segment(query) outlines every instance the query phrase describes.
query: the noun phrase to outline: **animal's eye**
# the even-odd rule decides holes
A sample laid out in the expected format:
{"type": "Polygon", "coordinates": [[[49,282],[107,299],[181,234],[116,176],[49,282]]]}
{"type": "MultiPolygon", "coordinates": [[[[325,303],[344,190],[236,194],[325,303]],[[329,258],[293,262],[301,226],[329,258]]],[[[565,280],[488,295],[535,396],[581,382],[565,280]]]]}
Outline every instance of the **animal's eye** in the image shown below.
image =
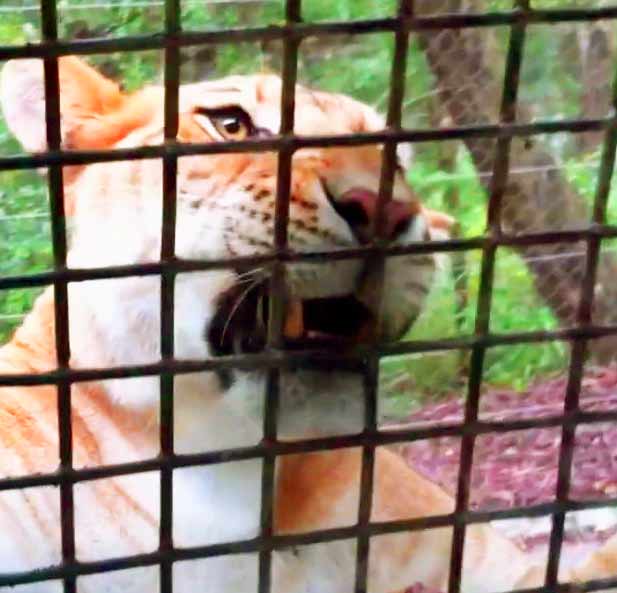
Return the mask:
{"type": "Polygon", "coordinates": [[[199,108],[195,114],[206,117],[212,125],[217,133],[225,140],[243,140],[251,136],[256,135],[257,131],[249,115],[243,109],[233,106],[228,107],[216,108],[199,108]]]}

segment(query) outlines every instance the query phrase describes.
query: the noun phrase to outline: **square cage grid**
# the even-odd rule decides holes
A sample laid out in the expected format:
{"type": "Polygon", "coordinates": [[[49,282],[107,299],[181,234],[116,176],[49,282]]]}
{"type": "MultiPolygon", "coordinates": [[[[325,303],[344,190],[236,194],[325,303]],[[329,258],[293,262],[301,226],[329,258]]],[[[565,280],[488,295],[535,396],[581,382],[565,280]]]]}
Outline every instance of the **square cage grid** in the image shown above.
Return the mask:
{"type": "MultiPolygon", "coordinates": [[[[259,593],[270,592],[271,551],[290,546],[353,538],[357,541],[355,593],[366,592],[370,537],[375,535],[447,526],[454,528],[448,593],[459,592],[466,525],[490,520],[551,514],[553,518],[545,585],[533,591],[568,591],[572,585],[559,583],[557,577],[566,512],[617,504],[617,499],[579,503],[568,498],[575,429],[578,424],[617,421],[617,412],[583,412],[578,405],[587,341],[617,333],[617,326],[597,326],[592,321],[594,286],[602,238],[617,238],[617,228],[606,224],[606,208],[617,148],[617,113],[604,118],[516,123],[517,91],[527,25],[617,19],[617,7],[533,9],[528,0],[515,0],[510,11],[422,16],[414,14],[414,0],[400,0],[395,17],[346,22],[303,23],[300,0],[286,0],[285,23],[277,26],[202,32],[183,32],[180,23],[181,0],[165,0],[165,32],[159,35],[73,41],[58,39],[56,0],[41,0],[42,42],[33,45],[0,47],[0,60],[36,57],[44,60],[48,152],[0,158],[0,171],[48,166],[55,269],[51,272],[0,278],[0,290],[54,284],[57,370],[39,375],[0,375],[0,386],[52,384],[58,389],[60,467],[52,474],[0,479],[0,491],[48,485],[60,487],[62,564],[30,572],[0,575],[0,587],[62,578],[65,593],[75,592],[77,576],[141,566],[160,566],[160,592],[172,593],[172,568],[174,561],[250,552],[259,552],[259,593]],[[279,371],[286,366],[320,358],[318,352],[285,352],[281,347],[284,306],[284,267],[287,262],[363,258],[379,273],[387,256],[411,253],[459,252],[481,248],[483,253],[480,287],[474,336],[460,338],[364,346],[337,356],[341,364],[359,365],[365,373],[366,418],[364,431],[357,435],[287,443],[277,441],[276,415],[279,371]],[[175,257],[175,209],[177,158],[186,155],[275,150],[279,156],[273,254],[214,261],[184,262],[175,257]],[[63,199],[63,165],[159,157],[163,163],[163,239],[159,263],[92,269],[68,269],[63,199]],[[469,138],[495,138],[496,149],[485,236],[388,247],[380,240],[384,206],[391,197],[398,143],[453,140],[469,138]],[[165,141],[162,145],[104,151],[64,151],[61,146],[58,56],[138,50],[165,49],[165,141]],[[282,40],[284,49],[280,133],[272,138],[213,144],[181,144],[177,142],[180,53],[181,47],[254,40],[282,40]],[[505,24],[510,32],[499,124],[423,130],[402,129],[401,118],[407,52],[411,33],[505,24]],[[386,129],[380,132],[340,136],[301,137],[294,135],[294,100],[299,46],[304,38],[342,33],[361,33],[388,32],[395,38],[386,129]],[[287,247],[287,229],[293,152],[305,147],[352,146],[374,143],[384,145],[377,217],[371,245],[330,253],[295,253],[287,247]],[[500,210],[509,175],[509,154],[512,138],[552,133],[594,131],[604,133],[604,144],[591,225],[584,230],[508,235],[501,230],[500,210]],[[238,264],[269,264],[272,270],[268,348],[261,354],[227,356],[218,360],[182,361],[174,359],[173,328],[174,281],[178,272],[231,268],[238,264]],[[146,275],[161,276],[161,360],[155,364],[107,369],[70,369],[67,286],[69,282],[146,275]],[[586,269],[575,328],[503,335],[490,333],[489,318],[497,247],[559,243],[586,242],[586,269]],[[145,461],[75,470],[72,466],[71,383],[143,375],[160,376],[160,456],[145,461]],[[263,441],[254,447],[188,455],[176,455],[173,444],[173,377],[177,374],[233,367],[267,369],[269,375],[263,441]],[[261,533],[256,539],[176,550],[172,540],[172,481],[174,468],[247,459],[263,459],[261,533]],[[360,446],[364,451],[357,525],[297,535],[275,535],[272,528],[274,468],[277,455],[360,446]],[[157,552],[94,562],[79,562],[75,556],[73,488],[77,482],[156,470],[160,473],[160,540],[157,552]],[[377,383],[379,360],[384,355],[464,348],[472,350],[464,423],[460,426],[444,426],[380,432],[377,423],[377,383]],[[470,479],[475,437],[482,434],[548,426],[562,429],[556,501],[522,509],[478,512],[469,509],[470,479]],[[370,522],[374,453],[376,446],[448,435],[461,437],[462,443],[456,506],[452,514],[385,523],[370,522]],[[491,423],[478,420],[478,408],[486,348],[504,344],[542,342],[556,339],[571,341],[572,349],[564,413],[561,417],[491,423]]],[[[617,586],[617,577],[577,585],[577,590],[591,591],[617,586]]],[[[617,82],[612,97],[612,109],[617,105],[617,82]]]]}

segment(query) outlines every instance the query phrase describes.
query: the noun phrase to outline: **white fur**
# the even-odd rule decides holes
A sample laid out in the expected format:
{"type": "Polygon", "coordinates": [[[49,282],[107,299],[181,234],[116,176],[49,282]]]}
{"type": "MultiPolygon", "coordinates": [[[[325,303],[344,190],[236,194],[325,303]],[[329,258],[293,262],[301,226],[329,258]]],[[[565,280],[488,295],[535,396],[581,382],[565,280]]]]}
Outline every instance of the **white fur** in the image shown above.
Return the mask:
{"type": "MultiPolygon", "coordinates": [[[[85,168],[70,190],[77,200],[69,263],[71,267],[98,267],[159,261],[161,246],[162,165],[158,162],[95,164],[85,168]],[[131,182],[136,166],[144,180],[140,185],[131,182]],[[115,195],[108,195],[111,177],[115,195]]],[[[80,369],[155,363],[160,359],[160,280],[156,275],[73,283],[69,286],[72,365],[80,369]]],[[[261,461],[243,461],[174,471],[174,543],[180,547],[251,538],[258,534],[261,484],[261,461]]],[[[175,377],[175,451],[181,454],[252,445],[261,439],[265,388],[265,372],[235,372],[231,389],[223,391],[216,376],[207,372],[175,377]]],[[[243,182],[216,185],[212,179],[189,177],[190,159],[181,159],[179,167],[176,254],[184,259],[210,259],[269,251],[273,235],[272,224],[247,217],[242,208],[255,205],[251,192],[243,188],[243,182]],[[261,248],[250,243],[256,237],[262,241],[261,248]]],[[[129,500],[119,501],[113,510],[123,516],[110,518],[108,506],[98,507],[93,488],[108,485],[88,481],[75,487],[77,557],[84,561],[156,550],[159,534],[144,516],[130,512],[131,500],[158,521],[159,477],[155,472],[113,479],[124,487],[129,500]],[[126,533],[110,532],[105,525],[120,518],[126,533]]],[[[281,438],[290,439],[360,432],[364,416],[364,393],[360,374],[299,370],[282,373],[279,426],[281,438]]],[[[340,542],[275,554],[274,590],[280,593],[338,593],[352,588],[355,554],[352,542],[340,542]],[[275,584],[289,571],[296,575],[294,587],[283,592],[275,584]]],[[[205,335],[217,307],[217,298],[237,280],[230,270],[180,274],[175,283],[175,358],[203,360],[211,354],[205,335]]],[[[231,556],[174,565],[176,593],[206,593],[249,593],[256,590],[256,556],[231,556]]],[[[11,128],[30,151],[42,149],[40,133],[43,118],[40,69],[21,74],[12,65],[2,79],[2,98],[11,128]],[[20,98],[33,103],[22,107],[15,100],[14,81],[20,98]]],[[[101,385],[113,404],[130,412],[151,414],[155,437],[141,451],[122,441],[122,435],[109,431],[109,446],[101,446],[102,463],[117,463],[112,454],[119,450],[130,451],[130,459],[153,456],[160,396],[157,376],[103,381],[101,385]]],[[[298,190],[315,205],[316,225],[329,234],[319,236],[294,223],[301,214],[293,204],[290,213],[290,245],[300,252],[357,246],[349,226],[334,210],[315,175],[298,190]]],[[[407,281],[431,282],[432,264],[417,266],[413,256],[402,256],[386,267],[384,319],[389,332],[398,333],[414,316],[424,295],[409,294],[407,281]]],[[[332,296],[355,291],[363,264],[355,260],[320,264],[295,264],[287,267],[290,290],[299,297],[332,296]]],[[[80,592],[150,593],[158,587],[156,571],[141,569],[82,579],[80,592]]],[[[358,185],[377,192],[380,167],[366,167],[363,159],[350,159],[348,167],[329,172],[328,187],[336,195],[358,185]]],[[[48,542],[41,542],[41,558],[28,558],[6,545],[0,534],[0,567],[21,570],[57,561],[57,548],[48,542]]],[[[193,85],[181,89],[181,109],[186,112],[195,106],[220,105],[219,90],[234,84],[234,78],[220,83],[193,85]]],[[[298,132],[349,133],[347,122],[321,114],[316,105],[298,114],[298,132]]],[[[254,94],[242,90],[234,100],[250,112],[257,125],[277,131],[278,108],[258,107],[254,94]]],[[[400,242],[425,239],[425,223],[420,215],[400,242]]],[[[394,186],[395,199],[412,200],[411,192],[399,175],[394,186]]],[[[275,176],[276,168],[272,155],[254,156],[254,161],[275,176]]],[[[298,154],[293,166],[310,168],[316,151],[298,154]]],[[[370,109],[353,103],[378,128],[382,120],[370,109]]],[[[27,590],[39,593],[55,592],[56,583],[46,583],[27,590]]],[[[378,165],[380,149],[362,149],[378,165]]],[[[130,135],[117,146],[133,146],[140,140],[130,135]]]]}
{"type": "MultiPolygon", "coordinates": [[[[98,267],[159,261],[161,249],[161,165],[159,161],[89,165],[68,189],[77,202],[69,262],[71,267],[98,267]]],[[[242,175],[221,180],[220,171],[192,171],[191,164],[213,164],[208,155],[179,160],[176,256],[187,259],[208,259],[268,252],[272,249],[272,216],[277,160],[266,154],[251,156],[252,172],[270,191],[260,207],[242,175]]],[[[152,276],[74,283],[69,286],[72,366],[81,368],[147,364],[160,360],[160,278],[152,276]]],[[[259,535],[262,461],[249,460],[177,469],[173,475],[173,541],[178,548],[249,539],[259,535]]],[[[150,552],[158,549],[160,477],[156,471],[75,484],[76,559],[86,561],[150,552]]],[[[179,454],[255,445],[262,437],[266,376],[264,371],[233,371],[231,388],[225,390],[212,372],[180,375],[174,379],[175,449],[179,454]]],[[[293,189],[312,205],[313,218],[302,218],[298,204],[290,206],[289,245],[297,251],[315,251],[358,246],[348,225],[336,212],[327,194],[338,196],[357,186],[378,192],[381,156],[378,147],[347,149],[341,162],[341,151],[304,150],[295,155],[293,189]]],[[[281,372],[278,437],[288,440],[357,433],[363,428],[364,394],[362,376],[348,371],[296,369],[281,372]]],[[[0,501],[8,511],[0,514],[0,572],[28,570],[60,561],[60,512],[58,491],[50,487],[0,493],[0,501]]],[[[158,412],[161,396],[158,377],[102,381],[102,398],[141,420],[140,432],[127,434],[85,403],[82,407],[103,465],[154,457],[159,442],[158,412]]],[[[392,593],[420,580],[436,588],[445,588],[451,540],[448,529],[434,529],[411,535],[403,533],[372,538],[368,580],[370,593],[392,593]],[[416,552],[407,562],[396,559],[406,546],[416,552]]],[[[356,541],[347,540],[278,551],[273,556],[273,593],[341,593],[354,587],[356,541]]],[[[239,280],[230,270],[180,274],[175,284],[175,358],[201,360],[211,355],[206,336],[222,293],[239,280]]],[[[493,593],[529,582],[530,567],[522,552],[487,526],[471,525],[467,530],[462,590],[469,593],[493,593]]],[[[44,96],[40,61],[9,62],[0,80],[0,97],[10,127],[28,150],[44,150],[44,96]]],[[[181,112],[187,116],[194,108],[238,104],[250,114],[256,125],[277,132],[279,119],[280,81],[272,76],[260,91],[271,98],[260,102],[255,78],[233,78],[183,87],[180,93],[181,112]]],[[[433,258],[407,255],[389,259],[385,267],[382,314],[385,337],[398,337],[416,316],[433,273],[433,258]]],[[[175,593],[255,593],[258,570],[256,553],[178,562],[172,567],[175,593]]],[[[373,110],[345,97],[313,92],[299,87],[295,131],[300,134],[336,134],[383,127],[383,121],[373,110]]],[[[356,260],[321,264],[291,264],[286,269],[290,292],[303,298],[361,292],[362,263],[356,260]]],[[[159,588],[157,568],[146,567],[78,578],[79,593],[151,593],[159,588]]],[[[332,505],[333,521],[355,523],[359,491],[349,488],[332,505]]],[[[430,240],[423,215],[419,214],[399,242],[430,240]]],[[[59,582],[42,582],[15,589],[22,593],[59,593],[59,582]]],[[[414,199],[401,174],[396,176],[392,196],[401,202],[414,199]]],[[[162,118],[160,112],[148,126],[149,142],[162,142],[162,118]]],[[[92,458],[75,445],[76,467],[86,465],[92,458]]],[[[141,134],[129,134],[118,146],[140,145],[141,134]]],[[[613,559],[617,539],[612,539],[603,553],[613,559]]]]}

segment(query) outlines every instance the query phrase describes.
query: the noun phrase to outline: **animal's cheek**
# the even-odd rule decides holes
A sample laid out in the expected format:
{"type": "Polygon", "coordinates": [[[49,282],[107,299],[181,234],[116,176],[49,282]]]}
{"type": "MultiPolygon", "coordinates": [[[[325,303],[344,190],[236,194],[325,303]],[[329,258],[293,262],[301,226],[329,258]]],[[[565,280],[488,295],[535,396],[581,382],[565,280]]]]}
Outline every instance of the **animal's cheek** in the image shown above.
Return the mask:
{"type": "Polygon", "coordinates": [[[355,260],[343,260],[318,263],[300,262],[287,265],[287,282],[292,293],[303,298],[316,298],[349,294],[354,291],[361,268],[361,263],[355,260]]]}
{"type": "Polygon", "coordinates": [[[435,280],[435,265],[434,258],[429,255],[417,255],[413,256],[401,256],[389,258],[386,265],[385,284],[383,292],[383,317],[384,339],[389,340],[399,339],[412,326],[424,305],[435,280]]]}
{"type": "Polygon", "coordinates": [[[204,272],[189,272],[178,275],[175,284],[175,299],[174,318],[175,342],[176,346],[175,355],[180,358],[200,359],[209,355],[207,343],[204,337],[204,329],[210,322],[214,314],[219,296],[231,287],[235,280],[235,273],[225,270],[204,272]]]}
{"type": "Polygon", "coordinates": [[[224,248],[224,238],[226,227],[226,219],[224,210],[203,207],[196,209],[185,206],[178,208],[176,228],[176,255],[181,258],[188,259],[211,259],[225,256],[226,252],[224,248]]]}

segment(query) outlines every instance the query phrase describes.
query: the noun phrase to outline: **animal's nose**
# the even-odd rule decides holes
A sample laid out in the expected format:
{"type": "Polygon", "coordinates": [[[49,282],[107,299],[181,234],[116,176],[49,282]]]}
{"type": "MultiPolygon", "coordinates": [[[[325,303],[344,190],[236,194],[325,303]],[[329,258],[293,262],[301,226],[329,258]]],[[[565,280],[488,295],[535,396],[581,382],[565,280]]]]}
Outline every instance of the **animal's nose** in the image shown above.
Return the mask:
{"type": "MultiPolygon", "coordinates": [[[[376,215],[378,199],[378,195],[373,191],[362,188],[354,188],[349,190],[336,199],[334,206],[341,217],[345,219],[360,242],[365,244],[371,240],[371,227],[376,215]]],[[[411,205],[393,198],[385,204],[383,233],[385,238],[391,241],[396,239],[408,229],[413,217],[413,209],[411,205]]]]}

